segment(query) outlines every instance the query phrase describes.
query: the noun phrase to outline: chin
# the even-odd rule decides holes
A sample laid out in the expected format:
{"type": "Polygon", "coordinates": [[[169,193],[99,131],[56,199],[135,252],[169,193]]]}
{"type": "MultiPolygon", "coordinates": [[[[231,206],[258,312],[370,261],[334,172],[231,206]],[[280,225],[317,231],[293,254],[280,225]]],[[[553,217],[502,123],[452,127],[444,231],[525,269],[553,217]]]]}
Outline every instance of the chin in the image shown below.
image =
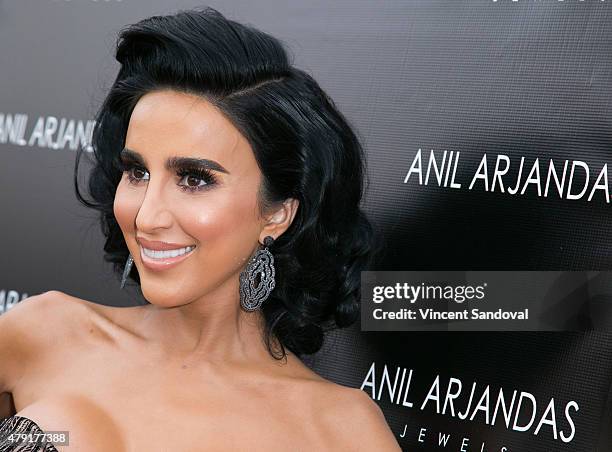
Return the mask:
{"type": "Polygon", "coordinates": [[[167,284],[165,287],[159,288],[154,287],[143,282],[141,286],[141,290],[144,297],[151,305],[168,308],[179,306],[186,303],[178,303],[176,302],[185,298],[180,295],[178,289],[175,291],[168,290],[167,284]]]}

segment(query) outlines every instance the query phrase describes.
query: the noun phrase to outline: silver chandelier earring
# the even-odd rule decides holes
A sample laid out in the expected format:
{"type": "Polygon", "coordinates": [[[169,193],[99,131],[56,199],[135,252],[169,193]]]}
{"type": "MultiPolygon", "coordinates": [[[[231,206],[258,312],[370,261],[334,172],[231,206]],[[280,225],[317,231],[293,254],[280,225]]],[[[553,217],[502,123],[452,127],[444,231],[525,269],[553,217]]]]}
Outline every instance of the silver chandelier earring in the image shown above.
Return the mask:
{"type": "Polygon", "coordinates": [[[123,289],[126,281],[131,269],[132,265],[134,261],[131,255],[132,254],[130,254],[126,262],[124,270],[122,277],[120,288],[123,289]]]}
{"type": "Polygon", "coordinates": [[[240,284],[240,299],[241,307],[247,311],[254,311],[260,308],[262,304],[268,297],[275,287],[275,277],[274,258],[268,247],[274,243],[274,239],[270,236],[265,236],[264,243],[265,248],[257,251],[246,267],[241,273],[239,278],[240,284]]]}

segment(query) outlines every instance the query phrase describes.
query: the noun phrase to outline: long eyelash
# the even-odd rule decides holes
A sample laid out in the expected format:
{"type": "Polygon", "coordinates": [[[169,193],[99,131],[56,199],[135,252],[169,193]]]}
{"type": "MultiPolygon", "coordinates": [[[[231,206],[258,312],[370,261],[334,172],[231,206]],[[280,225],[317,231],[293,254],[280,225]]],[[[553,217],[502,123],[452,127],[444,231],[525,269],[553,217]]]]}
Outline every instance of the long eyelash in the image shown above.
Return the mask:
{"type": "Polygon", "coordinates": [[[185,185],[179,186],[183,191],[187,191],[192,192],[203,190],[209,188],[217,182],[216,178],[211,171],[206,168],[200,167],[194,167],[190,168],[183,168],[178,170],[177,174],[181,179],[187,176],[194,176],[198,179],[203,180],[207,184],[202,186],[190,187],[185,185]]]}
{"type": "Polygon", "coordinates": [[[146,169],[141,166],[134,163],[130,161],[125,161],[122,159],[118,161],[120,170],[124,173],[127,173],[128,182],[132,184],[137,184],[140,180],[132,176],[132,169],[138,169],[146,171],[146,169]]]}
{"type": "Polygon", "coordinates": [[[127,170],[127,173],[128,181],[133,184],[136,184],[142,180],[135,178],[132,176],[131,169],[135,168],[139,169],[143,169],[143,168],[135,166],[132,166],[131,168],[127,170]]]}

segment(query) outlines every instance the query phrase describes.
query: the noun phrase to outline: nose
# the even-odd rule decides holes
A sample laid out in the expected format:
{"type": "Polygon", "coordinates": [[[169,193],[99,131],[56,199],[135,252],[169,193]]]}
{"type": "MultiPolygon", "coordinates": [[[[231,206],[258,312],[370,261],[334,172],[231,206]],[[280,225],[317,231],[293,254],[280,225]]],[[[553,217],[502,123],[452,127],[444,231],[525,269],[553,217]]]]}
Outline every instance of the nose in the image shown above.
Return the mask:
{"type": "Polygon", "coordinates": [[[164,187],[162,181],[156,184],[151,176],[146,187],[144,197],[135,219],[136,228],[141,231],[153,233],[157,229],[165,229],[170,228],[172,224],[173,216],[168,203],[164,195],[164,187]]]}

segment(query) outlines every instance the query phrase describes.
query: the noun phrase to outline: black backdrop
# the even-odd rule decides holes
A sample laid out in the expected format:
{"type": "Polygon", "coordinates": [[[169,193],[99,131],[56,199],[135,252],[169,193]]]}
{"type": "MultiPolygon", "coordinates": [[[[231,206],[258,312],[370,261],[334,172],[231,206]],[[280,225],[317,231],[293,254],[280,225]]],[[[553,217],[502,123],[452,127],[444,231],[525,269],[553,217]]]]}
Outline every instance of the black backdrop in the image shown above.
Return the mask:
{"type": "MultiPolygon", "coordinates": [[[[365,207],[383,233],[388,247],[376,270],[609,270],[612,266],[609,197],[602,189],[586,200],[603,166],[612,161],[612,15],[610,2],[597,0],[426,0],[373,2],[356,0],[298,2],[265,0],[256,3],[235,0],[207,3],[232,18],[252,24],[284,40],[293,51],[296,65],[311,72],[356,127],[367,149],[370,182],[365,207]],[[543,182],[550,158],[559,169],[566,162],[583,161],[591,171],[588,182],[577,167],[572,193],[578,193],[585,181],[588,187],[581,199],[568,199],[551,188],[547,196],[539,196],[536,183],[517,195],[485,188],[483,179],[468,187],[486,153],[490,181],[498,154],[509,156],[508,185],[515,181],[520,161],[524,157],[524,179],[538,158],[543,182]],[[403,182],[420,148],[425,168],[431,149],[441,159],[443,151],[461,152],[456,177],[462,188],[439,187],[433,175],[426,186],[414,175],[403,182]]],[[[0,312],[27,296],[53,289],[112,306],[142,303],[137,290],[119,291],[117,279],[102,261],[102,239],[93,214],[82,210],[73,196],[71,176],[75,150],[117,69],[111,55],[115,35],[121,26],[154,15],[203,4],[192,1],[0,0],[0,233],[3,257],[0,261],[0,312]]],[[[393,377],[397,368],[412,369],[411,408],[391,402],[384,396],[378,401],[405,450],[461,450],[462,437],[469,438],[468,451],[610,451],[611,334],[605,331],[547,333],[543,332],[471,332],[385,333],[361,332],[357,325],[330,336],[323,350],[305,361],[328,379],[360,388],[373,364],[378,379],[385,365],[393,377]],[[554,437],[552,425],[544,424],[539,433],[514,431],[499,421],[489,426],[482,410],[472,421],[436,413],[434,402],[421,409],[420,404],[438,375],[443,394],[451,377],[462,381],[465,393],[476,382],[476,399],[489,384],[492,404],[499,390],[531,393],[537,401],[536,425],[553,397],[558,430],[571,431],[563,410],[573,400],[580,409],[569,413],[576,427],[570,443],[554,437]],[[446,448],[436,446],[438,432],[452,434],[446,448]],[[417,441],[420,428],[427,428],[424,442],[417,441]]]]}

